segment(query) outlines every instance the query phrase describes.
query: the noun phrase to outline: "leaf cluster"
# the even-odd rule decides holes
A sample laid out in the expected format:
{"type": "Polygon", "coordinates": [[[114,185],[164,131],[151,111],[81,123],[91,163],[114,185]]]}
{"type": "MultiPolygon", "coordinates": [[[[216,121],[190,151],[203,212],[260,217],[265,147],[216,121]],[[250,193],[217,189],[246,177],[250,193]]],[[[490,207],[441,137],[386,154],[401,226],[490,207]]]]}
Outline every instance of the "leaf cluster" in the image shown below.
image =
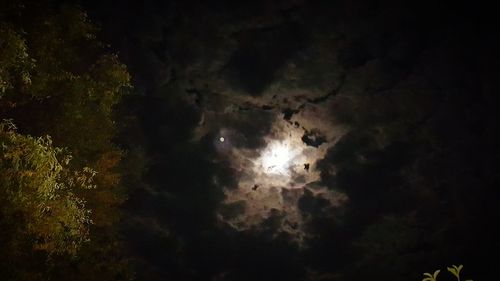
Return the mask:
{"type": "Polygon", "coordinates": [[[63,253],[76,254],[77,250],[88,238],[88,232],[91,221],[89,216],[91,211],[85,208],[85,202],[73,192],[78,188],[88,188],[92,185],[94,173],[91,169],[85,169],[81,171],[73,171],[68,167],[71,156],[64,149],[53,146],[52,141],[49,136],[36,138],[19,134],[6,122],[1,122],[0,127],[0,143],[1,147],[0,160],[0,190],[2,201],[1,213],[4,218],[16,219],[16,227],[14,231],[17,235],[11,239],[26,239],[30,241],[34,249],[46,251],[50,254],[59,254],[63,253]]]}
{"type": "MultiPolygon", "coordinates": [[[[460,281],[460,273],[463,267],[463,265],[457,265],[459,266],[453,265],[451,267],[447,267],[447,270],[458,280],[456,281],[460,281]]],[[[441,270],[436,270],[433,274],[429,273],[423,273],[424,277],[422,280],[423,281],[436,281],[437,279],[437,277],[441,270]]],[[[472,279],[468,279],[465,281],[473,281],[472,279]]]]}

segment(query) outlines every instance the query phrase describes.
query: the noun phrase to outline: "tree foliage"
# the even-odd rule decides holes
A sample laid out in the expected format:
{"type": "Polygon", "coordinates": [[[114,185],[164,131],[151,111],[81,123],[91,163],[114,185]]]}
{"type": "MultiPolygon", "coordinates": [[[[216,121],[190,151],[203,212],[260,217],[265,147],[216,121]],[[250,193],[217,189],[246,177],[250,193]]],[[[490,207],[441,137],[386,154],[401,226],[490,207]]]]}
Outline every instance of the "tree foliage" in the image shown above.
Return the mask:
{"type": "Polygon", "coordinates": [[[12,27],[4,23],[0,23],[0,98],[9,90],[13,89],[16,83],[20,81],[25,84],[31,83],[29,71],[32,66],[32,61],[30,61],[25,40],[22,36],[15,31],[12,27]]]}
{"type": "Polygon", "coordinates": [[[7,220],[7,224],[15,225],[12,231],[11,245],[15,245],[20,240],[25,240],[32,244],[34,249],[43,250],[50,254],[57,253],[66,253],[75,254],[82,243],[88,239],[88,229],[91,222],[89,215],[90,211],[85,208],[85,202],[73,192],[79,188],[94,188],[93,179],[95,172],[89,168],[78,171],[73,171],[68,167],[72,155],[65,153],[64,149],[53,146],[49,136],[36,138],[19,134],[8,123],[2,122],[0,126],[0,142],[1,146],[0,163],[0,197],[2,201],[1,210],[2,217],[7,220]],[[16,221],[8,222],[15,218],[16,221]]]}
{"type": "Polygon", "coordinates": [[[97,39],[98,29],[90,21],[85,11],[76,5],[56,4],[47,1],[2,1],[0,15],[0,118],[14,120],[0,124],[0,202],[0,223],[3,233],[0,238],[0,246],[6,255],[0,259],[0,270],[12,273],[6,278],[33,280],[50,278],[59,279],[58,274],[63,273],[75,280],[89,276],[109,281],[125,270],[118,227],[120,215],[118,208],[126,198],[126,192],[121,182],[123,172],[119,166],[125,154],[114,142],[117,132],[115,108],[130,87],[130,76],[125,65],[121,63],[117,55],[109,52],[108,47],[97,39]],[[106,261],[97,260],[98,256],[109,256],[106,261]],[[19,128],[14,129],[12,122],[19,128]]]}

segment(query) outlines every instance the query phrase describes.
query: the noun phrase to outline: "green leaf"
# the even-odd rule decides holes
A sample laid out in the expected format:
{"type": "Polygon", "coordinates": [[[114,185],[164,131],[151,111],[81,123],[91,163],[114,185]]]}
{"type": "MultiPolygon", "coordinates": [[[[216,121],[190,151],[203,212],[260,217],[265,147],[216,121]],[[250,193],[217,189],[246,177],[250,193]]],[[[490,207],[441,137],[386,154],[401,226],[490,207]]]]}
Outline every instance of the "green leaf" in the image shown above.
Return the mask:
{"type": "Polygon", "coordinates": [[[437,276],[440,272],[440,270],[436,270],[433,275],[433,279],[436,280],[437,276]]]}
{"type": "Polygon", "coordinates": [[[463,266],[464,265],[455,266],[457,265],[452,265],[452,267],[448,267],[447,270],[453,274],[457,279],[459,279],[460,271],[462,270],[463,266]]]}
{"type": "Polygon", "coordinates": [[[436,270],[432,275],[429,273],[423,273],[424,276],[427,276],[427,278],[423,278],[422,281],[436,281],[436,279],[438,275],[440,272],[440,270],[436,270]]]}

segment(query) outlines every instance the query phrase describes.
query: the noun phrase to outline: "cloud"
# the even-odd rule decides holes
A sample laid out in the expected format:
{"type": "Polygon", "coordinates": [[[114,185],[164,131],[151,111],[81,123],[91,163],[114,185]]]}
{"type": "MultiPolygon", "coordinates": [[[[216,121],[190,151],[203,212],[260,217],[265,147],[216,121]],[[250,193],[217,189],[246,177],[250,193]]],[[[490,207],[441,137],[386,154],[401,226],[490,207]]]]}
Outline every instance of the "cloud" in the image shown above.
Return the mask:
{"type": "Polygon", "coordinates": [[[239,41],[239,46],[232,55],[224,68],[225,78],[232,87],[241,89],[252,96],[257,96],[261,95],[265,88],[268,87],[275,78],[275,74],[293,54],[300,49],[302,41],[300,32],[292,23],[287,25],[273,26],[268,28],[251,30],[242,35],[239,41]]]}
{"type": "MultiPolygon", "coordinates": [[[[475,50],[481,43],[472,31],[479,27],[464,14],[457,26],[441,7],[425,14],[415,6],[399,7],[395,4],[360,5],[335,1],[314,1],[291,6],[263,3],[205,5],[206,14],[187,4],[177,5],[175,24],[163,21],[161,36],[149,36],[139,45],[127,44],[138,53],[135,70],[141,72],[137,77],[148,84],[171,83],[147,97],[141,115],[151,162],[146,178],[150,188],[130,195],[130,213],[146,218],[152,218],[173,235],[168,239],[157,238],[164,232],[148,229],[149,221],[139,222],[134,230],[146,230],[138,245],[152,241],[148,247],[159,266],[184,272],[170,279],[269,280],[305,280],[307,267],[318,276],[341,279],[338,273],[360,272],[358,265],[367,261],[352,248],[358,238],[400,229],[401,213],[419,214],[410,218],[423,225],[428,222],[449,224],[447,215],[451,213],[481,229],[492,230],[491,223],[468,198],[480,197],[492,211],[495,199],[488,187],[496,173],[495,141],[489,140],[495,131],[495,98],[487,94],[487,82],[494,79],[484,73],[491,60],[485,55],[479,60],[475,50]],[[259,159],[270,144],[290,139],[301,150],[287,177],[270,175],[260,168],[259,159]],[[143,50],[150,45],[168,47],[171,64],[153,63],[156,53],[143,50]],[[428,199],[420,202],[427,210],[414,213],[418,196],[428,199]],[[389,225],[378,225],[386,214],[396,215],[389,225]],[[162,252],[167,243],[177,245],[162,252]],[[296,249],[299,239],[304,248],[296,249]],[[180,259],[173,266],[171,258],[180,259]]],[[[385,237],[381,241],[400,241],[398,235],[385,237]]],[[[464,221],[456,220],[461,230],[468,229],[464,221]]],[[[486,244],[476,233],[468,232],[477,241],[486,244]]],[[[429,228],[429,236],[444,237],[429,228]]],[[[480,253],[469,246],[467,253],[475,252],[478,261],[480,253]]],[[[377,246],[377,239],[365,245],[377,246]]],[[[452,236],[459,241],[464,237],[452,236]]]]}

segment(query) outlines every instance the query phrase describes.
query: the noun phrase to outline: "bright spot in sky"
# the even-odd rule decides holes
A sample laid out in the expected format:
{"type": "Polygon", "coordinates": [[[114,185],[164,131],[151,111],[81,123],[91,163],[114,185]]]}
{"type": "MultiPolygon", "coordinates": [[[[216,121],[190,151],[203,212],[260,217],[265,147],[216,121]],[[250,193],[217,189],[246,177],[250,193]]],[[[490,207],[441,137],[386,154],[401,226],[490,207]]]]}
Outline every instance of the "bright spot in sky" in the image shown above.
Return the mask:
{"type": "Polygon", "coordinates": [[[220,142],[224,142],[225,140],[225,138],[223,137],[221,137],[219,138],[220,142]]]}
{"type": "MultiPolygon", "coordinates": [[[[343,127],[326,127],[325,131],[333,132],[330,141],[318,147],[307,145],[302,139],[305,129],[297,126],[279,117],[275,122],[270,133],[262,138],[266,145],[258,149],[229,145],[230,139],[225,140],[224,144],[217,146],[223,157],[227,157],[231,166],[238,178],[236,184],[224,189],[225,196],[224,203],[236,206],[244,206],[243,211],[234,216],[226,218],[219,213],[221,220],[238,230],[249,230],[259,226],[277,211],[279,215],[284,217],[279,226],[280,231],[288,232],[295,241],[301,241],[306,236],[303,225],[307,222],[299,208],[299,201],[306,192],[310,192],[316,197],[329,202],[333,206],[338,206],[348,199],[345,195],[335,192],[320,184],[321,175],[315,164],[320,160],[324,158],[328,151],[344,133],[343,127]]],[[[312,116],[311,120],[305,119],[298,120],[307,127],[312,128],[323,120],[312,116]]],[[[223,141],[221,136],[231,136],[231,130],[221,130],[215,140],[223,141]]]]}
{"type": "Polygon", "coordinates": [[[268,174],[272,174],[289,175],[289,169],[292,165],[292,161],[298,153],[295,148],[294,150],[288,142],[280,142],[276,141],[271,143],[266,149],[263,153],[261,157],[261,163],[265,173],[268,174]]]}

